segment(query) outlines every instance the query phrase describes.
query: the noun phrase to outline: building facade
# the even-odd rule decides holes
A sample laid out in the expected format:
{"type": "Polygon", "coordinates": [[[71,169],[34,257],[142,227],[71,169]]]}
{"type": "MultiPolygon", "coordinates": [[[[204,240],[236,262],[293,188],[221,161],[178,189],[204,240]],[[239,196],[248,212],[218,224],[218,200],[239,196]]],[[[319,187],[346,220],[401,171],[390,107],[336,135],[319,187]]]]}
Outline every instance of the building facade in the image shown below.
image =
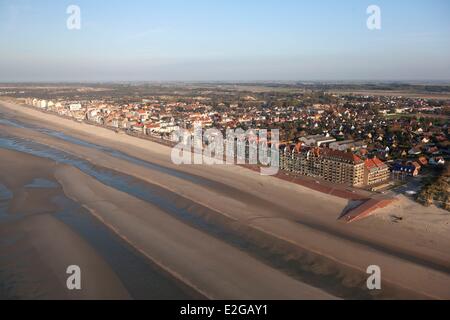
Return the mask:
{"type": "Polygon", "coordinates": [[[364,185],[369,186],[380,184],[389,180],[390,178],[390,171],[388,166],[376,157],[372,159],[368,159],[363,163],[365,163],[364,178],[364,185]]]}

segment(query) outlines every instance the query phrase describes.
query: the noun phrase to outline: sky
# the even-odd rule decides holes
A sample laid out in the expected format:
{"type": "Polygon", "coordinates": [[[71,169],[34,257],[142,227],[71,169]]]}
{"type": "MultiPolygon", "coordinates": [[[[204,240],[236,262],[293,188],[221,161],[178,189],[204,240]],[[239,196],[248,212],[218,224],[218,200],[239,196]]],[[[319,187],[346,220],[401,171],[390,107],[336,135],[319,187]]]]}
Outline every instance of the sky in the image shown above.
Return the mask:
{"type": "Polygon", "coordinates": [[[0,82],[32,82],[173,81],[265,81],[285,80],[289,81],[352,80],[450,80],[450,0],[308,0],[126,0],[0,0],[0,82]],[[381,30],[368,30],[366,22],[369,16],[366,11],[369,5],[377,5],[381,11],[381,30]],[[78,5],[81,11],[80,30],[69,30],[66,23],[70,15],[66,13],[68,5],[78,5]]]}

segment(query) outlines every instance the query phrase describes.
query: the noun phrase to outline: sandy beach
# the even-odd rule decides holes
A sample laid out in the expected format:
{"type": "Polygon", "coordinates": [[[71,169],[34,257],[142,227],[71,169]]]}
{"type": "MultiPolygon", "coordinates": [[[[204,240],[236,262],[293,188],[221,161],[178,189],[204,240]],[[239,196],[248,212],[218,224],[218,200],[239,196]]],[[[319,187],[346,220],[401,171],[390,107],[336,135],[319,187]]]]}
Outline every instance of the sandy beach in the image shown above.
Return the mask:
{"type": "Polygon", "coordinates": [[[271,268],[242,252],[184,224],[145,202],[107,187],[71,166],[57,164],[44,159],[0,148],[0,155],[2,159],[0,179],[19,199],[13,198],[11,215],[26,214],[18,222],[3,224],[0,229],[2,233],[23,233],[26,238],[19,244],[10,246],[11,251],[31,251],[36,258],[29,257],[30,261],[39,261],[28,267],[31,270],[38,269],[29,274],[17,269],[5,268],[9,272],[29,277],[27,281],[22,281],[15,288],[15,294],[21,298],[27,298],[27,292],[37,290],[29,287],[28,282],[45,275],[38,284],[47,287],[42,294],[44,298],[105,299],[125,299],[129,297],[121,282],[110,268],[84,240],[50,214],[56,210],[48,197],[44,197],[44,193],[52,193],[51,190],[37,189],[42,192],[37,203],[23,186],[39,173],[39,177],[56,180],[62,187],[64,194],[81,204],[122,238],[155,263],[174,277],[205,297],[215,299],[331,299],[332,295],[297,281],[271,268]],[[87,273],[83,275],[83,283],[87,284],[81,293],[74,291],[72,296],[64,290],[66,276],[64,269],[71,264],[79,265],[87,273]],[[7,172],[21,172],[13,178],[7,172]]]}
{"type": "MultiPolygon", "coordinates": [[[[439,209],[422,207],[405,199],[379,211],[375,216],[350,224],[338,221],[338,217],[353,203],[349,200],[325,194],[272,177],[262,176],[256,172],[237,166],[177,166],[170,162],[170,148],[148,141],[124,135],[119,135],[109,130],[65,119],[5,102],[0,102],[0,111],[12,119],[61,132],[68,136],[107,148],[107,150],[66,140],[26,127],[16,127],[0,122],[0,135],[16,137],[44,145],[80,158],[99,168],[125,174],[143,185],[161,192],[177,206],[186,208],[193,215],[219,225],[236,236],[256,244],[286,261],[295,261],[303,273],[276,267],[253,253],[229,244],[216,235],[201,230],[167,213],[164,207],[102,183],[88,174],[70,165],[63,165],[47,160],[46,175],[58,182],[65,196],[80,204],[143,255],[179,280],[208,298],[229,299],[327,299],[344,296],[345,289],[352,288],[360,293],[365,291],[366,268],[370,265],[380,265],[385,289],[379,293],[366,293],[369,298],[417,298],[450,299],[450,255],[449,216],[439,209]],[[404,210],[404,222],[394,223],[389,217],[392,211],[404,210]],[[109,148],[143,161],[131,161],[108,151],[109,148]],[[333,280],[326,282],[308,280],[308,274],[333,280]]],[[[14,190],[13,183],[18,180],[10,174],[3,174],[0,181],[14,190]]],[[[18,162],[16,166],[34,172],[33,164],[18,162]]],[[[126,296],[117,283],[116,290],[118,297],[126,296]]],[[[37,203],[44,210],[49,202],[37,203]]],[[[48,223],[46,227],[65,229],[48,223]]],[[[22,197],[19,193],[14,192],[14,199],[22,197]]],[[[12,157],[2,153],[5,158],[12,157]]]]}

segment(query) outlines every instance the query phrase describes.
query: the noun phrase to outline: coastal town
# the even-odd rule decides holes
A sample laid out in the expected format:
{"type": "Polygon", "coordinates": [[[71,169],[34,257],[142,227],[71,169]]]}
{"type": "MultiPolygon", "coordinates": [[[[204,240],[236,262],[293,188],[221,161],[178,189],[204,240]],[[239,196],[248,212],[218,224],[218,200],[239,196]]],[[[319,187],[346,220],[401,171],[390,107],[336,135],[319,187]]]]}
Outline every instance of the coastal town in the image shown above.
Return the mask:
{"type": "MultiPolygon", "coordinates": [[[[317,308],[324,301],[412,301],[412,307],[396,309],[405,317],[405,311],[417,314],[421,300],[450,300],[450,31],[449,0],[412,1],[192,1],[58,1],[0,0],[0,32],[5,40],[0,55],[0,300],[89,301],[117,301],[110,310],[119,309],[120,301],[143,301],[146,314],[162,314],[169,319],[222,319],[226,317],[284,319],[309,311],[316,316],[330,308],[317,308]]],[[[340,303],[332,302],[333,314],[337,314],[340,303]]],[[[350,310],[342,304],[346,318],[350,310]]],[[[381,306],[376,312],[387,314],[381,306]]]]}
{"type": "Polygon", "coordinates": [[[329,182],[383,193],[394,188],[408,185],[406,192],[424,205],[436,204],[446,209],[450,208],[447,187],[448,179],[446,175],[450,151],[448,118],[450,107],[449,99],[423,98],[403,96],[338,93],[316,90],[291,90],[285,93],[280,91],[236,90],[220,87],[216,92],[207,88],[186,89],[182,87],[178,95],[175,88],[171,94],[164,93],[143,96],[118,95],[94,91],[81,92],[75,96],[62,93],[41,93],[38,97],[27,91],[5,92],[16,96],[25,105],[73,119],[109,128],[119,132],[170,144],[173,132],[181,128],[192,132],[195,124],[205,129],[214,128],[224,132],[228,129],[280,129],[279,158],[279,167],[285,174],[296,176],[306,176],[329,182]],[[429,192],[430,187],[439,180],[441,190],[429,192]]]}
{"type": "MultiPolygon", "coordinates": [[[[448,255],[449,201],[448,115],[449,101],[446,87],[382,84],[378,91],[365,84],[350,88],[339,85],[269,83],[249,84],[103,84],[7,84],[0,88],[0,202],[0,217],[25,214],[30,224],[14,224],[15,230],[38,228],[42,239],[52,239],[55,229],[59,239],[54,250],[63,253],[69,242],[72,249],[64,259],[68,261],[81,252],[80,259],[86,259],[81,242],[74,241],[69,234],[92,217],[93,245],[97,246],[109,230],[116,230],[131,244],[145,254],[136,275],[148,289],[145,296],[161,298],[160,292],[151,289],[153,282],[145,280],[150,271],[145,257],[151,256],[193,283],[202,295],[217,297],[305,297],[383,298],[448,296],[448,275],[418,258],[431,252],[433,256],[448,255]],[[203,159],[211,144],[207,131],[228,136],[229,132],[245,132],[245,149],[236,140],[237,160],[241,160],[242,148],[246,150],[244,164],[220,165],[177,163],[172,156],[176,146],[193,146],[173,138],[180,130],[192,138],[195,153],[189,155],[196,159],[195,141],[201,133],[203,159]],[[259,156],[256,163],[250,132],[257,131],[259,149],[266,128],[270,152],[276,150],[278,170],[272,172],[259,156]],[[395,285],[376,292],[366,290],[367,266],[377,262],[383,269],[384,277],[395,285]],[[300,274],[321,278],[319,284],[297,281],[300,274]],[[291,271],[288,277],[271,264],[277,259],[291,271]],[[55,221],[68,221],[70,229],[63,225],[51,226],[51,214],[56,214],[55,221]],[[401,290],[412,277],[417,281],[412,291],[401,290]],[[209,272],[218,282],[205,281],[205,269],[209,272]],[[324,291],[330,280],[338,290],[324,291]],[[192,268],[184,262],[196,260],[197,264],[192,268]],[[98,229],[105,222],[104,230],[98,229]]],[[[110,274],[104,284],[113,283],[116,288],[102,287],[101,297],[127,297],[127,292],[110,274]]],[[[197,291],[187,294],[168,282],[166,287],[171,297],[198,297],[197,291]]],[[[107,275],[108,265],[98,264],[91,272],[107,275]]],[[[119,246],[108,247],[107,254],[119,256],[124,253],[119,246]]],[[[98,286],[93,286],[82,295],[99,297],[98,286]]],[[[29,246],[37,245],[31,238],[29,246]]]]}

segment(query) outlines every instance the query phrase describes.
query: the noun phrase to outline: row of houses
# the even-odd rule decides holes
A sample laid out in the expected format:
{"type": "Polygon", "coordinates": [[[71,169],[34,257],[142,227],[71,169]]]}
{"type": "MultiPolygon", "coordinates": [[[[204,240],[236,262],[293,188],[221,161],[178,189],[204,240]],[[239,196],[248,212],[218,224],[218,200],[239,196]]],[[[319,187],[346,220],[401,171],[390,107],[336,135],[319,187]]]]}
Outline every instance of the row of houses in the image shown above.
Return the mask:
{"type": "Polygon", "coordinates": [[[434,157],[430,157],[428,160],[425,156],[421,156],[415,161],[409,161],[397,162],[392,165],[391,171],[397,176],[410,176],[414,177],[419,175],[421,171],[425,166],[429,165],[437,167],[441,167],[445,165],[445,161],[444,157],[440,156],[434,157]]]}

